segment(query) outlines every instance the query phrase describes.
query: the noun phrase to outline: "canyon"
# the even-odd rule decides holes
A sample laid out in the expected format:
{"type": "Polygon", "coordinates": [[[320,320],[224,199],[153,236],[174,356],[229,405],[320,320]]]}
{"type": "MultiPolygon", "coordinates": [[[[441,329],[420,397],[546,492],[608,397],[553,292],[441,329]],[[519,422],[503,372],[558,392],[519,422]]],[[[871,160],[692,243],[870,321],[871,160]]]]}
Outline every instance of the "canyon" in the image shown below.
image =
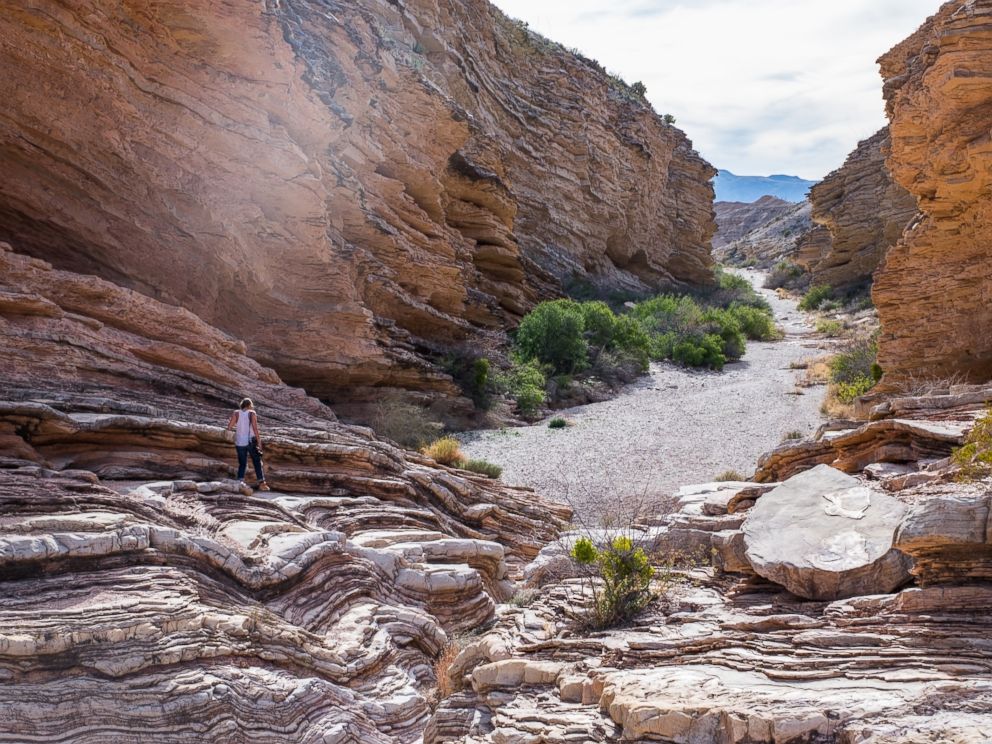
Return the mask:
{"type": "Polygon", "coordinates": [[[488,343],[543,297],[555,296],[576,277],[607,287],[643,290],[707,282],[711,272],[712,168],[696,154],[684,133],[662,120],[641,97],[593,63],[541,38],[485,2],[330,2],[325,9],[297,0],[234,5],[126,2],[107,9],[94,1],[67,5],[50,0],[8,9],[0,20],[0,91],[10,111],[0,124],[0,239],[59,268],[101,277],[188,310],[246,342],[250,354],[291,382],[348,412],[394,388],[457,409],[468,404],[436,358],[454,349],[488,343]]]}
{"type": "Polygon", "coordinates": [[[446,354],[499,348],[524,312],[578,282],[608,293],[702,289],[713,282],[713,169],[634,86],[478,0],[284,0],[247,4],[33,0],[0,15],[0,89],[7,103],[0,126],[0,742],[323,742],[327,744],[553,744],[601,742],[880,744],[992,740],[992,665],[987,608],[992,598],[992,491],[989,476],[966,480],[954,457],[992,405],[989,132],[992,128],[992,0],[952,0],[880,60],[889,126],[865,141],[798,206],[771,200],[720,207],[723,255],[766,265],[791,256],[834,287],[873,280],[882,382],[851,407],[851,417],[818,422],[815,392],[798,388],[799,362],[824,350],[788,297],[769,296],[787,332],[724,373],[661,369],[578,419],[607,418],[620,431],[612,451],[578,431],[489,431],[485,456],[497,459],[502,437],[518,436],[546,472],[551,436],[581,435],[559,468],[591,492],[574,511],[547,481],[535,489],[440,463],[349,422],[391,391],[462,417],[472,407],[440,362],[446,354]],[[625,626],[593,630],[584,624],[598,585],[570,555],[580,538],[607,547],[620,535],[653,559],[656,600],[625,626]],[[258,406],[269,493],[238,480],[228,416],[245,394],[258,406]],[[646,471],[667,457],[666,483],[610,485],[609,459],[646,471]],[[707,437],[669,412],[669,383],[686,387],[707,437]],[[713,483],[678,478],[693,469],[745,468],[713,483]],[[664,426],[665,444],[638,450],[640,427],[664,426]],[[743,438],[764,453],[742,465],[743,438]]]}

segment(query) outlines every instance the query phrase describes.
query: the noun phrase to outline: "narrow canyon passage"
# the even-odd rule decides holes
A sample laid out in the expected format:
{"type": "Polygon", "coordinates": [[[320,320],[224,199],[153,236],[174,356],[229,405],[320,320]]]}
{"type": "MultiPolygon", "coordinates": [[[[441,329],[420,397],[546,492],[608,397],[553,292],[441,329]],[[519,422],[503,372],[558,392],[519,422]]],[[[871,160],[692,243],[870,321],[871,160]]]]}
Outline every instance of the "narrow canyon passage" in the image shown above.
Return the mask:
{"type": "Polygon", "coordinates": [[[761,289],[763,272],[741,271],[768,300],[787,337],[777,342],[748,342],[746,356],[719,373],[680,368],[670,364],[652,364],[650,374],[630,386],[612,400],[561,411],[574,425],[565,429],[549,430],[546,419],[530,427],[474,432],[462,436],[467,456],[487,459],[504,467],[503,480],[509,484],[531,486],[547,497],[571,502],[578,518],[593,526],[605,515],[627,516],[636,506],[657,507],[682,485],[708,481],[729,469],[749,477],[759,456],[778,445],[788,432],[812,433],[823,419],[819,411],[824,388],[795,388],[802,371],[790,368],[790,363],[818,355],[818,343],[810,338],[812,328],[793,300],[779,298],[773,291],[761,289]]]}

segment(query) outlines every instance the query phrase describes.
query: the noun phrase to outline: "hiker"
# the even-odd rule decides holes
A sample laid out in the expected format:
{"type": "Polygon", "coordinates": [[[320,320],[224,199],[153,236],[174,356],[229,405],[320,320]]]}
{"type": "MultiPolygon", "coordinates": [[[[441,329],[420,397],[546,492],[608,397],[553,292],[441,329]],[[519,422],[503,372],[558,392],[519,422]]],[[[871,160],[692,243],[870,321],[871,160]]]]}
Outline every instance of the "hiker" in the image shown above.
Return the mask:
{"type": "Polygon", "coordinates": [[[258,483],[257,488],[262,491],[269,491],[270,487],[266,483],[262,466],[262,451],[256,413],[250,398],[244,398],[240,403],[240,407],[232,415],[227,426],[227,430],[234,428],[236,432],[235,443],[239,467],[237,478],[245,486],[244,477],[246,472],[248,455],[250,454],[258,483]]]}

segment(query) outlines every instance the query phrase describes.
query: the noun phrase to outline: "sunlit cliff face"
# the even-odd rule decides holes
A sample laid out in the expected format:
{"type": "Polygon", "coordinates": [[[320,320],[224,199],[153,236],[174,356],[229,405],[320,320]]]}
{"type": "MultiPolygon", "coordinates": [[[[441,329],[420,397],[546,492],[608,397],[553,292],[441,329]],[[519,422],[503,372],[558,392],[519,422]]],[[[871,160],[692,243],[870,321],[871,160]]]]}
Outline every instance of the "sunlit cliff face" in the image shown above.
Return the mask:
{"type": "Polygon", "coordinates": [[[458,395],[453,383],[428,360],[448,348],[477,342],[481,332],[508,328],[541,297],[555,296],[573,275],[628,289],[705,282],[710,277],[711,171],[680,131],[664,123],[629,89],[550,42],[528,33],[482,2],[395,4],[369,0],[326,7],[290,0],[276,4],[82,3],[70,10],[53,0],[8,10],[0,21],[0,89],[10,113],[0,123],[0,239],[67,269],[94,273],[180,305],[247,342],[250,354],[277,369],[284,378],[336,403],[374,399],[383,387],[417,390],[432,399],[458,395]]]}

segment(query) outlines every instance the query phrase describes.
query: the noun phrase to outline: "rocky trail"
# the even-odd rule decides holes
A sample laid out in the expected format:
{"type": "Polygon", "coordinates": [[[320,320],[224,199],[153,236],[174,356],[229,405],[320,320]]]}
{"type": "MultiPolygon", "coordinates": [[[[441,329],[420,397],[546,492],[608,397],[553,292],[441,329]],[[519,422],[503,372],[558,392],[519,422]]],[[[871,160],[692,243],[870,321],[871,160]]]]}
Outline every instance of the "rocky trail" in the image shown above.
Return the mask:
{"type": "Polygon", "coordinates": [[[571,502],[578,518],[595,523],[605,514],[657,504],[685,483],[710,480],[730,468],[749,476],[759,455],[777,446],[788,432],[812,433],[821,422],[822,388],[796,388],[802,370],[791,369],[790,364],[817,355],[820,344],[811,338],[812,327],[795,303],[761,287],[765,275],[761,271],[741,271],[771,304],[776,320],[787,335],[779,342],[749,342],[745,357],[719,373],[681,368],[671,364],[652,364],[650,374],[628,387],[614,399],[557,412],[575,424],[565,429],[549,429],[547,419],[529,427],[474,432],[463,436],[465,454],[495,462],[504,468],[503,479],[508,483],[532,487],[548,497],[571,502]]]}

